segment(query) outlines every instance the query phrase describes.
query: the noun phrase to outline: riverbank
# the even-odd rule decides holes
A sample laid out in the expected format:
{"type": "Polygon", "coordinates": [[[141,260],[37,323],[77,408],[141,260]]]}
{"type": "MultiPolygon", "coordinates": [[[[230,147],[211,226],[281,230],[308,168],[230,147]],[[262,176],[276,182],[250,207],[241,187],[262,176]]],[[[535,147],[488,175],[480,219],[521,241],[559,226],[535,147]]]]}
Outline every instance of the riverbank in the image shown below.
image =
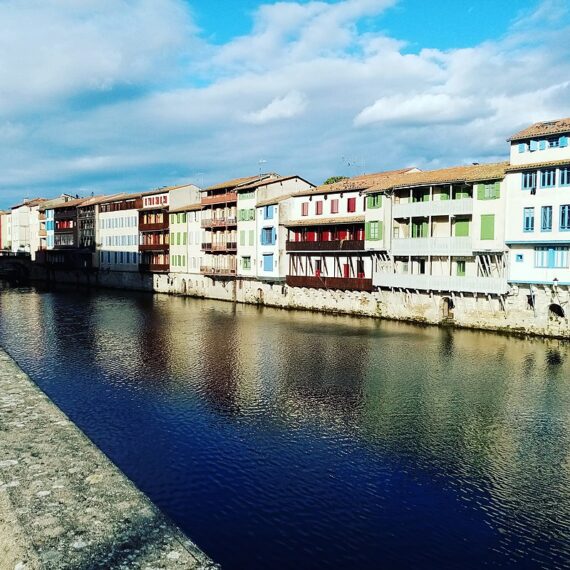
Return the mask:
{"type": "Polygon", "coordinates": [[[162,274],[99,271],[93,272],[54,270],[46,276],[39,270],[33,275],[36,280],[56,284],[69,284],[98,288],[144,291],[279,308],[378,318],[418,324],[440,325],[513,334],[566,339],[570,339],[570,287],[560,287],[555,290],[547,287],[531,290],[522,286],[512,287],[508,295],[455,294],[447,292],[424,292],[415,290],[385,289],[372,292],[293,287],[281,282],[264,282],[248,278],[216,279],[202,275],[178,273],[162,274]]]}
{"type": "Polygon", "coordinates": [[[58,569],[151,569],[212,569],[218,567],[149,501],[115,465],[61,412],[4,351],[0,350],[0,570],[58,569]]]}

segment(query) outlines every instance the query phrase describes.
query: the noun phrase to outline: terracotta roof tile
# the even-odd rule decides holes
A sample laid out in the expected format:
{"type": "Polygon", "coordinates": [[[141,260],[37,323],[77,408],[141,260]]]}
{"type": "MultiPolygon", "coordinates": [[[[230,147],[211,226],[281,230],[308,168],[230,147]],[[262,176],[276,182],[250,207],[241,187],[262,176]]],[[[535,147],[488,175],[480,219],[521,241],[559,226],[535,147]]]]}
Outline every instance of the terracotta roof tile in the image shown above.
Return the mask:
{"type": "Polygon", "coordinates": [[[398,188],[402,188],[440,184],[460,183],[503,179],[509,162],[483,164],[459,166],[442,169],[427,171],[387,177],[380,180],[364,192],[371,193],[398,188]]]}
{"type": "Polygon", "coordinates": [[[276,197],[262,201],[260,201],[256,203],[256,207],[262,207],[271,205],[275,205],[290,198],[290,197],[294,195],[295,194],[290,193],[286,194],[276,197]]]}
{"type": "Polygon", "coordinates": [[[234,188],[246,186],[246,185],[265,180],[271,177],[277,178],[279,176],[277,174],[269,173],[268,174],[264,174],[240,178],[237,178],[213,185],[206,188],[202,189],[203,192],[208,191],[229,188],[233,189],[234,188]]]}
{"type": "Polygon", "coordinates": [[[191,204],[183,206],[182,206],[172,209],[169,210],[169,213],[180,213],[194,211],[198,211],[202,209],[202,205],[199,203],[193,203],[195,204],[191,204]]]}
{"type": "Polygon", "coordinates": [[[277,176],[274,178],[268,178],[260,180],[256,180],[255,182],[238,187],[238,191],[258,188],[258,187],[281,182],[289,180],[296,178],[300,179],[314,187],[314,185],[309,182],[301,177],[296,175],[292,175],[288,176],[277,176]]]}
{"type": "Polygon", "coordinates": [[[298,196],[303,196],[317,194],[327,194],[337,192],[356,190],[364,190],[369,188],[381,180],[391,176],[400,175],[408,176],[411,170],[416,170],[415,166],[408,168],[361,175],[345,179],[332,184],[320,185],[312,189],[298,192],[293,195],[298,196]]]}
{"type": "Polygon", "coordinates": [[[531,170],[540,168],[544,168],[560,166],[570,166],[570,159],[566,159],[564,160],[552,161],[539,163],[518,165],[511,165],[506,168],[506,172],[513,172],[527,170],[531,170]]]}
{"type": "Polygon", "coordinates": [[[535,123],[534,124],[518,132],[506,140],[513,141],[527,139],[534,137],[538,137],[556,134],[570,133],[570,118],[566,118],[562,119],[535,123]]]}

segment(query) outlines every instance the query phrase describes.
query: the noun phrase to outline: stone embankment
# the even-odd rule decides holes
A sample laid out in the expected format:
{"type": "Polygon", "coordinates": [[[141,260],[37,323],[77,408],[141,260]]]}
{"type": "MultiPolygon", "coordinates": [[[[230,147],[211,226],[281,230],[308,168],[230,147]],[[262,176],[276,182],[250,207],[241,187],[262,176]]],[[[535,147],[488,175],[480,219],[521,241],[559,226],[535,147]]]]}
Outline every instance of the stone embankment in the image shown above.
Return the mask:
{"type": "Polygon", "coordinates": [[[121,471],[61,412],[4,351],[0,350],[0,570],[64,569],[213,569],[218,567],[204,554],[135,487],[121,471]]]}

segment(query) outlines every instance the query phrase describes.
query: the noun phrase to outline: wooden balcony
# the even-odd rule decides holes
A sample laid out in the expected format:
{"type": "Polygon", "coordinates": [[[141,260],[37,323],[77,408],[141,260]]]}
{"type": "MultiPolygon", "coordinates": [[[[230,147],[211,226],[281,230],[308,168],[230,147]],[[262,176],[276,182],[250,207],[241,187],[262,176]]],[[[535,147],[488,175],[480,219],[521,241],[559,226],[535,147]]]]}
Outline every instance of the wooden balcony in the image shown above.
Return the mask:
{"type": "Polygon", "coordinates": [[[237,192],[227,192],[225,193],[212,195],[210,196],[201,196],[201,205],[209,205],[226,203],[231,202],[237,202],[237,192]]]}
{"type": "Polygon", "coordinates": [[[210,266],[200,266],[200,272],[205,275],[216,276],[224,277],[224,276],[228,277],[235,276],[236,272],[236,268],[218,268],[210,266]]]}
{"type": "Polygon", "coordinates": [[[143,272],[162,273],[168,273],[170,268],[169,264],[145,264],[139,264],[139,271],[143,272]]]}
{"type": "Polygon", "coordinates": [[[201,227],[205,228],[210,227],[222,227],[233,226],[237,225],[237,217],[228,217],[226,218],[222,218],[216,219],[212,218],[208,219],[201,219],[201,227]]]}
{"type": "Polygon", "coordinates": [[[168,218],[162,222],[154,223],[144,223],[139,221],[139,231],[163,231],[169,229],[169,223],[168,218]]]}
{"type": "Polygon", "coordinates": [[[150,251],[165,252],[169,251],[169,247],[170,247],[168,243],[164,244],[143,244],[139,245],[139,251],[141,252],[150,251]]]}
{"type": "Polygon", "coordinates": [[[202,243],[201,250],[208,252],[233,252],[237,251],[237,242],[227,242],[225,243],[202,243]]]}
{"type": "Polygon", "coordinates": [[[333,241],[286,241],[286,251],[296,252],[297,251],[364,251],[364,240],[335,240],[333,241]]]}
{"type": "Polygon", "coordinates": [[[288,275],[286,278],[287,285],[294,287],[299,287],[323,289],[349,290],[358,291],[373,291],[372,279],[356,278],[347,278],[316,276],[294,276],[288,275]]]}

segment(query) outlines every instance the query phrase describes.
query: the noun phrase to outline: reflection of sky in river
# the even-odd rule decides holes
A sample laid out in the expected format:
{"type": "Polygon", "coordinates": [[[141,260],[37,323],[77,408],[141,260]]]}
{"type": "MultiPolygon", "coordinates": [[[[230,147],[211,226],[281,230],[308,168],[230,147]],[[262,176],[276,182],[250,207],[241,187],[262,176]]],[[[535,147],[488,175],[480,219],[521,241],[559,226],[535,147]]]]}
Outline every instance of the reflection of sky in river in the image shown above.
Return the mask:
{"type": "Polygon", "coordinates": [[[570,555],[570,476],[569,472],[570,382],[569,346],[557,341],[525,340],[478,332],[418,327],[388,322],[275,310],[163,296],[84,292],[40,293],[30,290],[0,292],[0,341],[38,383],[117,464],[225,568],[299,568],[350,567],[479,568],[483,562],[527,568],[564,566],[570,555]]]}

